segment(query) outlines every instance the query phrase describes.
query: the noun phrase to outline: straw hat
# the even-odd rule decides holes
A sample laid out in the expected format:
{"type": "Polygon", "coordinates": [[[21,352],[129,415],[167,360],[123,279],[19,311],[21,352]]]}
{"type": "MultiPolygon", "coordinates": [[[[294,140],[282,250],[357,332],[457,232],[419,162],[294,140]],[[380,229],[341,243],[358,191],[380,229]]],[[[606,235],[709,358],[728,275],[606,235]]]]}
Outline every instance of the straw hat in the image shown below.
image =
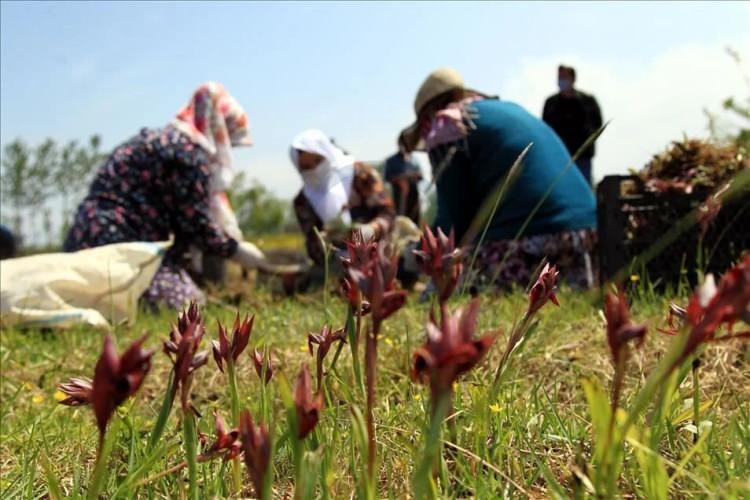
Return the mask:
{"type": "MultiPolygon", "coordinates": [[[[422,110],[430,101],[439,96],[453,90],[465,88],[463,77],[455,70],[451,68],[441,68],[431,72],[421,85],[416,95],[414,103],[414,110],[417,117],[422,110]]],[[[399,143],[403,143],[408,150],[418,149],[422,141],[418,134],[418,121],[414,123],[402,131],[399,137],[399,143]]]]}
{"type": "Polygon", "coordinates": [[[464,88],[464,81],[461,75],[455,70],[451,68],[441,68],[434,71],[424,80],[417,93],[414,104],[415,115],[418,115],[424,106],[433,99],[443,94],[452,90],[464,88]]]}

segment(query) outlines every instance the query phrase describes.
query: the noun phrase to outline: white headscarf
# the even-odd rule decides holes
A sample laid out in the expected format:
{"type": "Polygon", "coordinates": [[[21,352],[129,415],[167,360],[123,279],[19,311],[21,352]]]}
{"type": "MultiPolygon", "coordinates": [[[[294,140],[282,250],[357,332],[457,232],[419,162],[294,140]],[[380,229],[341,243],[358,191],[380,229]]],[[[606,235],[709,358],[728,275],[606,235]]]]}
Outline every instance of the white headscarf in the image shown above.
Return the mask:
{"type": "Polygon", "coordinates": [[[304,183],[303,190],[304,194],[323,223],[327,223],[339,217],[347,224],[351,224],[351,216],[346,208],[352,188],[355,158],[345,153],[339,148],[320,130],[310,129],[299,134],[293,139],[290,149],[291,160],[300,174],[304,183]],[[298,150],[320,155],[325,159],[315,168],[311,170],[301,171],[299,165],[298,150]]]}

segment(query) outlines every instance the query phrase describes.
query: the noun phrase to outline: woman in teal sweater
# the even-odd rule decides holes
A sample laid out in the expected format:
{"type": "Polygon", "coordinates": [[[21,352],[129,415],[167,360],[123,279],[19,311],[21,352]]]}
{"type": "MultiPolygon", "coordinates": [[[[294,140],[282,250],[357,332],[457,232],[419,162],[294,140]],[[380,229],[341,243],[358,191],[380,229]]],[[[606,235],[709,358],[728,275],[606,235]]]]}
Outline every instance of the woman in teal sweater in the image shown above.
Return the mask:
{"type": "Polygon", "coordinates": [[[483,204],[491,207],[513,164],[525,148],[531,144],[518,175],[511,183],[488,227],[474,270],[480,281],[491,281],[503,287],[515,284],[525,286],[540,261],[545,257],[558,266],[570,285],[577,288],[587,288],[594,283],[593,248],[595,243],[596,209],[593,193],[577,168],[571,166],[570,157],[563,143],[550,127],[518,105],[466,89],[460,76],[452,69],[440,69],[431,74],[422,85],[415,101],[416,123],[401,134],[408,149],[422,149],[428,152],[436,181],[438,210],[435,225],[446,231],[455,230],[457,239],[465,244],[475,243],[485,226],[480,214],[483,204]]]}

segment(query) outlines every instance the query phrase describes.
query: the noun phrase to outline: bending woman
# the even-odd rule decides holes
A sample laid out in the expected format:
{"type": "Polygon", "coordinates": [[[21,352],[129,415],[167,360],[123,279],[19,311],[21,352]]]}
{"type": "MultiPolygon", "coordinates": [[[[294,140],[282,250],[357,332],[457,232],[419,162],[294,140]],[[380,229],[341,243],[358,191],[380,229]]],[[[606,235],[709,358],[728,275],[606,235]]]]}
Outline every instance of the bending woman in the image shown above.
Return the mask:
{"type": "Polygon", "coordinates": [[[513,164],[525,148],[531,144],[517,178],[513,181],[489,223],[478,257],[476,269],[469,270],[479,276],[481,282],[507,287],[514,285],[526,286],[539,262],[546,257],[561,268],[561,273],[572,287],[585,288],[593,285],[595,270],[592,260],[596,234],[596,208],[592,191],[579,170],[571,165],[571,159],[563,143],[550,127],[517,104],[500,100],[466,88],[460,75],[451,69],[441,69],[430,74],[417,93],[414,105],[417,122],[402,133],[401,137],[408,150],[423,149],[429,153],[437,190],[437,216],[435,224],[446,232],[453,228],[462,244],[474,244],[485,225],[482,212],[486,206],[491,207],[513,164]]]}
{"type": "Polygon", "coordinates": [[[198,87],[189,102],[165,128],[144,130],[116,148],[96,173],[88,194],[80,205],[76,217],[64,243],[65,252],[122,242],[174,240],[143,299],[151,305],[164,304],[173,308],[180,308],[189,300],[203,300],[203,294],[185,270],[185,256],[193,246],[205,253],[233,259],[246,268],[264,267],[268,266],[262,253],[251,243],[244,242],[224,192],[232,178],[231,147],[252,145],[246,113],[237,101],[218,83],[210,82],[198,87]]]}
{"type": "Polygon", "coordinates": [[[381,238],[389,235],[395,215],[393,202],[386,192],[380,176],[373,167],[357,161],[339,148],[320,130],[307,130],[294,137],[290,149],[290,158],[303,180],[303,186],[293,203],[295,213],[304,236],[308,255],[317,265],[322,266],[325,259],[325,253],[315,229],[323,233],[325,238],[335,246],[342,247],[344,240],[350,238],[352,229],[359,229],[365,238],[381,238]]]}

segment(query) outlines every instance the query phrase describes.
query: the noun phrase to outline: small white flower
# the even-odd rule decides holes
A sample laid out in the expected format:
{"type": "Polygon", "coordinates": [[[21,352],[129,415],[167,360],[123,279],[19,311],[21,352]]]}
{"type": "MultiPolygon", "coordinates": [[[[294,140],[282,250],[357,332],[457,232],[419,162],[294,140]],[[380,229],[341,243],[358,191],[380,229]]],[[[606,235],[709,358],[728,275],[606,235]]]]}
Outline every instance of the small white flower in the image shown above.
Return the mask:
{"type": "Polygon", "coordinates": [[[698,287],[697,292],[700,306],[705,309],[717,292],[717,288],[713,274],[707,274],[703,283],[703,284],[698,287]]]}

